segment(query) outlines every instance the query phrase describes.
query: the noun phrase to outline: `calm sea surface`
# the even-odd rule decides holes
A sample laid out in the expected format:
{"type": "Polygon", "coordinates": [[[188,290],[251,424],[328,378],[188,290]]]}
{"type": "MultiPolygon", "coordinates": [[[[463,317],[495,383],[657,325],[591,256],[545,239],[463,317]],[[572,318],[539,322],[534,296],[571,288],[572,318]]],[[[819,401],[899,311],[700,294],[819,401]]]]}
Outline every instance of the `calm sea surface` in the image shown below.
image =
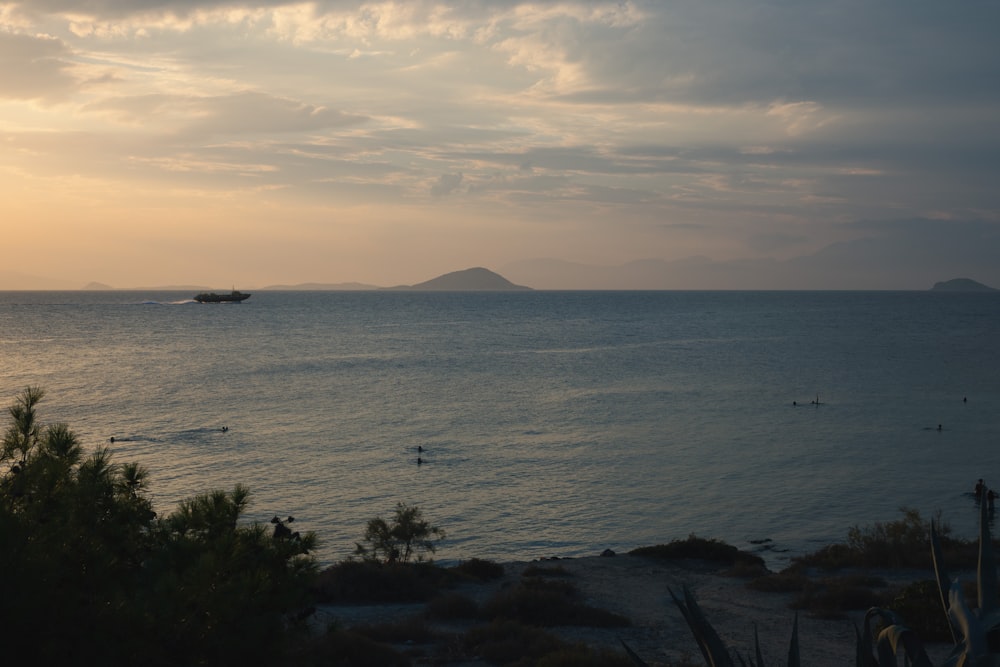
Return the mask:
{"type": "Polygon", "coordinates": [[[925,292],[551,292],[503,293],[261,292],[242,304],[196,304],[189,293],[139,292],[0,292],[0,400],[7,406],[27,384],[47,389],[41,419],[69,423],[88,447],[110,443],[117,461],[139,461],[151,471],[153,497],[162,512],[195,493],[246,483],[255,495],[248,519],[266,521],[275,514],[296,516],[296,528],[318,532],[324,563],[350,555],[369,517],[390,515],[397,501],[415,504],[448,533],[436,556],[443,562],[479,556],[501,560],[597,554],[607,547],[619,551],[697,534],[760,551],[776,569],[792,556],[843,539],[851,526],[898,519],[904,505],[931,516],[939,509],[958,535],[974,536],[976,516],[970,492],[978,476],[1000,487],[1000,294],[945,294],[925,292]]]}

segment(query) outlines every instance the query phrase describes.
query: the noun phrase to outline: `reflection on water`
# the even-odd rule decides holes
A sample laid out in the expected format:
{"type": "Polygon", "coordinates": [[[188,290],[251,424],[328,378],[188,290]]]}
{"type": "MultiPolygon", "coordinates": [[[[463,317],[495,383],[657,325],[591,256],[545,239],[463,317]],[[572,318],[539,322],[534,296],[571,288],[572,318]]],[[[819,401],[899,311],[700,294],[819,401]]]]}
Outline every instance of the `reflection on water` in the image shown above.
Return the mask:
{"type": "Polygon", "coordinates": [[[194,303],[190,294],[99,293],[0,293],[0,392],[9,400],[28,383],[48,389],[42,418],[68,422],[91,445],[113,443],[117,460],[138,460],[151,470],[153,492],[162,510],[195,493],[245,482],[255,493],[250,518],[294,515],[302,527],[319,532],[327,560],[349,555],[368,518],[390,512],[398,501],[419,505],[448,535],[440,558],[570,556],[699,536],[719,538],[777,559],[842,538],[851,525],[898,519],[900,506],[915,507],[928,516],[941,509],[957,534],[974,535],[976,516],[970,482],[998,467],[993,445],[1000,421],[998,298],[916,293],[256,293],[251,301],[221,307],[194,303]]]}

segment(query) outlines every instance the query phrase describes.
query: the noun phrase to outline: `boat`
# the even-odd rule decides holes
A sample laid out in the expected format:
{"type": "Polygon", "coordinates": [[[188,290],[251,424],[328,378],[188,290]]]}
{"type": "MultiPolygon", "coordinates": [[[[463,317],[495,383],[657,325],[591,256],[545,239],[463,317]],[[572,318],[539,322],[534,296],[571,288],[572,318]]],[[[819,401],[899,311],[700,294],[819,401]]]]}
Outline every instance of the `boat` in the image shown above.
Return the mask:
{"type": "Polygon", "coordinates": [[[194,296],[194,300],[200,303],[214,303],[241,302],[249,298],[252,294],[248,293],[243,293],[235,289],[228,294],[218,294],[214,292],[208,292],[200,293],[194,296]]]}

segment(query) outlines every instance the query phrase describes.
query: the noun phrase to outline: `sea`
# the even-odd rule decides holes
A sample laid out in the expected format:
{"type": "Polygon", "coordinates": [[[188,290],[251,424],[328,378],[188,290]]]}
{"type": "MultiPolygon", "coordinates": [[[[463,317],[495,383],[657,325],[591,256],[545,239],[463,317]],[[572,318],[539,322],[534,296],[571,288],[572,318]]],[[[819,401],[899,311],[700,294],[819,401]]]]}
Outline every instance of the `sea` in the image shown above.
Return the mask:
{"type": "Polygon", "coordinates": [[[274,516],[295,518],[294,529],[317,533],[321,565],[349,558],[371,517],[390,517],[399,502],[418,507],[429,522],[445,531],[434,558],[443,564],[477,557],[502,561],[595,555],[696,536],[720,540],[762,555],[773,570],[782,569],[794,557],[846,539],[848,529],[901,519],[903,507],[946,521],[956,536],[975,537],[978,517],[972,490],[978,477],[1000,486],[1000,293],[669,291],[392,292],[260,291],[240,304],[198,304],[189,292],[75,291],[67,292],[0,292],[0,401],[9,406],[29,384],[47,391],[38,413],[43,423],[67,423],[87,449],[110,446],[115,462],[139,462],[150,471],[150,494],[160,514],[198,493],[245,484],[253,495],[245,521],[266,523],[274,516]]]}

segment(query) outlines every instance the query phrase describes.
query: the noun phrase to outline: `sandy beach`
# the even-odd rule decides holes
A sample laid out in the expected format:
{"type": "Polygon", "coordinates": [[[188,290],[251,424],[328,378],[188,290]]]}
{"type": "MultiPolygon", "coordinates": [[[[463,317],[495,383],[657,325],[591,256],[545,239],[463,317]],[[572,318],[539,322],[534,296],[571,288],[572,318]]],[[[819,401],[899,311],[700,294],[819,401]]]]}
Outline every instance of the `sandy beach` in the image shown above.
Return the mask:
{"type": "MultiPolygon", "coordinates": [[[[754,630],[756,628],[766,664],[786,665],[789,642],[796,613],[789,605],[794,594],[751,591],[746,579],[724,576],[718,566],[700,561],[670,561],[625,555],[504,563],[504,578],[485,584],[465,584],[457,591],[480,602],[518,581],[524,569],[532,565],[564,569],[586,603],[628,617],[632,626],[623,628],[560,627],[551,631],[567,640],[621,651],[622,639],[650,665],[703,664],[698,647],[669,591],[679,593],[685,585],[691,590],[705,614],[731,650],[752,658],[754,630]]],[[[858,610],[839,620],[822,620],[798,613],[800,648],[803,663],[815,667],[842,667],[855,664],[855,622],[860,626],[864,612],[858,610]]],[[[336,621],[343,626],[386,622],[423,613],[423,604],[407,605],[339,606],[325,605],[318,610],[319,619],[336,621]]],[[[896,581],[930,578],[932,573],[911,572],[907,573],[878,573],[896,581]]],[[[933,658],[947,655],[950,647],[932,644],[928,649],[933,658]]],[[[470,666],[485,663],[465,662],[470,666]]]]}

